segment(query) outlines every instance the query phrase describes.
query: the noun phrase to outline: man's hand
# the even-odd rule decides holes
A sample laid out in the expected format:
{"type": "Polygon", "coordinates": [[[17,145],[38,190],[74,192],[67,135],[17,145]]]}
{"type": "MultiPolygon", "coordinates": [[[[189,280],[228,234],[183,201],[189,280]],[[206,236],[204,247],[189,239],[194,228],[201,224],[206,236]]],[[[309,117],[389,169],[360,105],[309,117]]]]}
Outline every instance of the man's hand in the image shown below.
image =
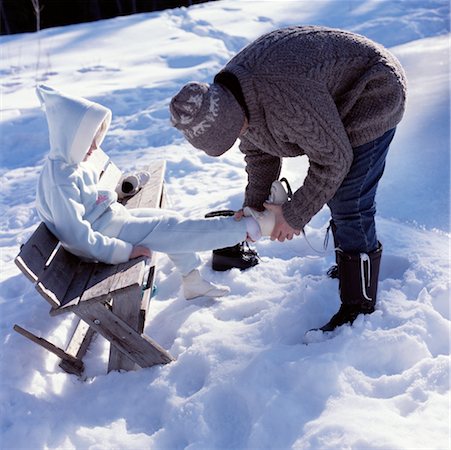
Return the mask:
{"type": "Polygon", "coordinates": [[[281,242],[285,241],[285,239],[291,240],[294,235],[299,235],[301,231],[291,227],[286,221],[283,216],[282,209],[282,205],[276,205],[268,203],[264,203],[265,208],[275,213],[276,220],[275,225],[271,235],[271,240],[277,240],[281,242]]]}
{"type": "Polygon", "coordinates": [[[150,258],[152,254],[151,250],[146,247],[142,246],[134,246],[131,253],[129,258],[130,260],[133,259],[143,256],[150,258]]]}

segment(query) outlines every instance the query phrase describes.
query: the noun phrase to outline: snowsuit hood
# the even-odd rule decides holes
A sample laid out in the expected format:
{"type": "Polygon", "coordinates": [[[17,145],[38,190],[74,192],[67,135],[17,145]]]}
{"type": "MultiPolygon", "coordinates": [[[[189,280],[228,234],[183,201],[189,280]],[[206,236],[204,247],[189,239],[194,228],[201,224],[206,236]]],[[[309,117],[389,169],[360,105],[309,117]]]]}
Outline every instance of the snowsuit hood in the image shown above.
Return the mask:
{"type": "Polygon", "coordinates": [[[95,137],[97,147],[102,142],[111,122],[112,113],[109,109],[97,103],[81,98],[76,98],[62,93],[46,85],[38,85],[36,91],[41,104],[45,110],[49,129],[50,150],[48,157],[53,160],[59,159],[70,165],[78,164],[83,161],[95,137]]]}

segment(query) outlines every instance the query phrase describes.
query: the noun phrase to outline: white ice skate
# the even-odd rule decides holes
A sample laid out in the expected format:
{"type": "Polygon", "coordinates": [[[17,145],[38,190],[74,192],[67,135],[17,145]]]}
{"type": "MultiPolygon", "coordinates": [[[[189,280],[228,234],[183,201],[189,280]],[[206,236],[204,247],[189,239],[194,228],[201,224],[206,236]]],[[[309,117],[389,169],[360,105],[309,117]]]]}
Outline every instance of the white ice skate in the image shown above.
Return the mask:
{"type": "Polygon", "coordinates": [[[122,177],[118,184],[116,188],[116,192],[119,200],[122,199],[133,196],[149,181],[151,176],[149,172],[145,171],[141,171],[131,174],[127,174],[122,177]]]}
{"type": "MultiPolygon", "coordinates": [[[[259,224],[261,232],[261,236],[271,236],[273,230],[275,225],[275,214],[271,211],[266,209],[260,212],[250,207],[244,207],[243,212],[245,217],[253,217],[259,224]]],[[[281,181],[276,180],[271,184],[270,194],[266,202],[271,204],[280,205],[284,204],[290,198],[281,181]]]]}
{"type": "Polygon", "coordinates": [[[258,211],[250,207],[246,207],[242,210],[245,217],[253,217],[259,225],[262,237],[265,236],[271,236],[273,230],[275,225],[275,213],[267,209],[263,211],[258,211]]]}
{"type": "Polygon", "coordinates": [[[281,205],[288,201],[288,194],[283,185],[281,181],[277,180],[276,180],[272,183],[271,187],[270,194],[266,202],[269,203],[277,205],[281,205]]]}

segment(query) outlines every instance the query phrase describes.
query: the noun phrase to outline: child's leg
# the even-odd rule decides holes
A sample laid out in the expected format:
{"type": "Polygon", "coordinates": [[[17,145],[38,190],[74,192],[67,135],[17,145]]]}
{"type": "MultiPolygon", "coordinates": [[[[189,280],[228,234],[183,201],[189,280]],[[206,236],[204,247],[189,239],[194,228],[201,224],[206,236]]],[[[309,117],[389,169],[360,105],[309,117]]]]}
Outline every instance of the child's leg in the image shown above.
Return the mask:
{"type": "Polygon", "coordinates": [[[184,219],[178,214],[171,211],[147,209],[130,210],[130,217],[124,225],[118,238],[125,240],[135,245],[143,245],[155,251],[166,253],[184,276],[199,265],[200,259],[194,252],[199,251],[205,251],[234,245],[246,239],[247,233],[245,220],[238,221],[229,217],[221,217],[209,219],[184,219]]]}
{"type": "MultiPolygon", "coordinates": [[[[238,221],[231,217],[220,217],[209,219],[184,219],[179,214],[162,210],[160,216],[145,216],[147,210],[137,212],[132,210],[131,215],[123,227],[118,237],[136,245],[144,245],[153,250],[166,253],[182,253],[211,250],[220,247],[232,246],[246,239],[247,235],[247,228],[245,220],[238,221]],[[137,213],[141,217],[136,217],[137,213]]],[[[153,214],[153,210],[149,210],[149,215],[153,214]]]]}
{"type": "Polygon", "coordinates": [[[130,216],[121,233],[128,241],[133,237],[135,244],[144,245],[154,250],[165,252],[183,276],[182,286],[184,295],[187,300],[199,297],[220,297],[230,293],[229,288],[221,287],[204,280],[196,268],[200,265],[200,259],[195,251],[212,249],[220,247],[233,245],[245,239],[248,234],[258,240],[260,234],[259,225],[251,218],[244,218],[239,222],[231,218],[224,218],[208,220],[185,220],[176,212],[157,209],[138,209],[129,211],[130,216]]]}
{"type": "MultiPolygon", "coordinates": [[[[201,265],[201,259],[195,252],[177,253],[172,254],[172,253],[165,252],[169,258],[181,273],[184,276],[201,265]]],[[[178,213],[174,211],[157,208],[138,208],[134,209],[129,209],[128,212],[133,218],[140,219],[151,219],[152,221],[156,221],[163,219],[173,218],[177,220],[183,220],[182,216],[178,213]]],[[[128,225],[135,221],[132,218],[127,224],[127,230],[133,230],[131,234],[134,234],[135,228],[141,225],[136,224],[128,225]]],[[[119,237],[129,241],[129,236],[125,230],[125,224],[119,237]]],[[[133,245],[142,244],[143,234],[139,233],[138,237],[141,241],[133,241],[133,245]]],[[[144,238],[148,233],[148,226],[142,225],[144,233],[144,238]]],[[[150,249],[157,251],[156,249],[152,248],[150,249]]]]}
{"type": "Polygon", "coordinates": [[[171,217],[175,217],[181,220],[182,216],[178,213],[176,211],[163,209],[159,208],[136,208],[132,209],[127,209],[128,213],[134,217],[143,218],[156,218],[171,217]]]}

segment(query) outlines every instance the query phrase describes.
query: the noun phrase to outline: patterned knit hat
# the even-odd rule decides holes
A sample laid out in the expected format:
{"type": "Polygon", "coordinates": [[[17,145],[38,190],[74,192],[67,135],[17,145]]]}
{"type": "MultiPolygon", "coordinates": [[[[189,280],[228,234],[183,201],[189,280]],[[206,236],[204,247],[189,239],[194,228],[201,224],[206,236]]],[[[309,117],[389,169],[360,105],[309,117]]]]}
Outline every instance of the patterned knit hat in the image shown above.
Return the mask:
{"type": "Polygon", "coordinates": [[[170,105],[171,121],[174,126],[181,131],[189,142],[195,147],[204,151],[211,156],[218,156],[230,149],[238,138],[244,123],[245,117],[243,110],[231,92],[220,84],[214,83],[210,85],[206,83],[190,82],[183,87],[172,99],[170,105]]]}

